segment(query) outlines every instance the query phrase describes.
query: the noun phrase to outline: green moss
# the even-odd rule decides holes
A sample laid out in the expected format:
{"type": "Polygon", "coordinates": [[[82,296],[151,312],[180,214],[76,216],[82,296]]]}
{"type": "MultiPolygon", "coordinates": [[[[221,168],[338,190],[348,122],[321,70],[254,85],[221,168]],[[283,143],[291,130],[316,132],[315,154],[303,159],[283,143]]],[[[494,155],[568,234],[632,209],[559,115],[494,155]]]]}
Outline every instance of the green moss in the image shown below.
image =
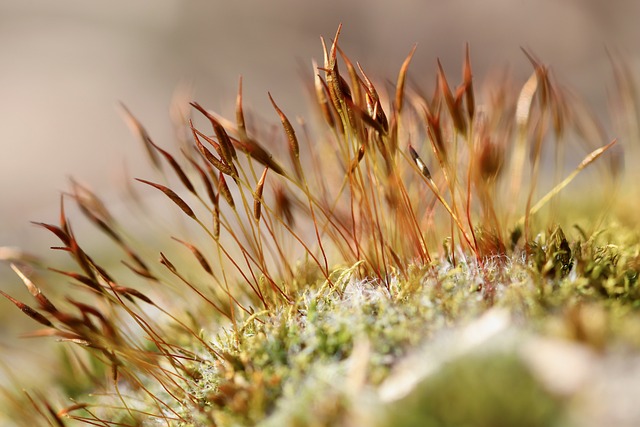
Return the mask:
{"type": "Polygon", "coordinates": [[[562,425],[562,405],[560,401],[545,390],[516,355],[495,353],[486,355],[472,355],[448,362],[436,373],[423,381],[406,397],[390,406],[384,426],[413,427],[537,427],[549,427],[562,425]]]}
{"type": "MultiPolygon", "coordinates": [[[[355,412],[381,404],[376,398],[363,401],[353,397],[348,388],[354,347],[359,342],[367,342],[365,378],[366,390],[372,394],[391,375],[395,366],[422,345],[429,343],[443,331],[464,326],[494,306],[505,308],[522,332],[571,340],[598,350],[611,343],[633,346],[638,342],[631,332],[640,328],[640,313],[635,313],[634,295],[637,284],[629,279],[635,267],[635,247],[627,247],[624,253],[609,246],[599,247],[594,241],[569,243],[559,228],[547,237],[541,234],[533,247],[537,254],[530,263],[520,262],[514,256],[509,263],[460,263],[454,268],[441,263],[419,271],[405,281],[395,278],[386,286],[379,282],[356,279],[357,267],[335,271],[338,279],[332,288],[321,282],[307,288],[297,298],[295,304],[258,316],[246,325],[241,336],[235,340],[233,331],[227,331],[224,362],[207,373],[196,385],[209,392],[199,394],[211,409],[212,417],[236,425],[346,425],[355,412]],[[626,286],[624,295],[601,291],[612,279],[626,286]],[[484,295],[489,280],[495,292],[493,304],[488,304],[484,295]],[[592,272],[598,264],[604,266],[597,277],[592,272]],[[588,277],[578,276],[581,266],[585,266],[588,277]]],[[[564,398],[552,395],[528,369],[524,361],[513,350],[454,357],[423,380],[403,399],[387,406],[387,420],[381,425],[504,426],[562,425],[567,408],[564,398]]]]}

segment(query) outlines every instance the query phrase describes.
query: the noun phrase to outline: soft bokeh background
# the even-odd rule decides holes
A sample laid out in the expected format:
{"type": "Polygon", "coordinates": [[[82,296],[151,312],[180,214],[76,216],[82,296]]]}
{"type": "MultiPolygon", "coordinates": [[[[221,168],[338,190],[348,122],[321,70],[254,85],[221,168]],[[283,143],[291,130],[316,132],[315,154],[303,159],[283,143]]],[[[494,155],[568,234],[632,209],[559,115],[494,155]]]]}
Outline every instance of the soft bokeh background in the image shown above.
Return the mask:
{"type": "Polygon", "coordinates": [[[300,69],[311,72],[310,57],[321,59],[319,35],[331,38],[339,22],[344,24],[342,44],[351,57],[360,61],[370,73],[380,79],[394,79],[399,66],[414,42],[419,46],[410,71],[414,80],[431,82],[438,56],[453,77],[459,73],[464,42],[471,42],[475,77],[481,80],[486,71],[508,65],[523,76],[531,70],[519,47],[528,47],[554,68],[557,75],[595,103],[602,102],[611,76],[605,48],[622,51],[632,63],[638,59],[640,36],[640,2],[632,0],[601,1],[597,0],[465,1],[355,1],[289,2],[281,0],[259,1],[112,0],[108,2],[0,0],[0,244],[35,248],[34,239],[43,233],[29,225],[27,220],[53,220],[60,190],[66,189],[69,175],[80,179],[108,198],[116,195],[125,164],[140,176],[147,170],[142,150],[123,122],[116,103],[124,102],[142,120],[158,143],[170,143],[171,133],[167,112],[174,89],[182,82],[193,83],[195,99],[212,109],[231,113],[239,74],[244,76],[247,104],[269,116],[271,112],[265,91],[270,90],[287,113],[294,115],[306,101],[300,81],[300,69]]]}
{"type": "MultiPolygon", "coordinates": [[[[124,124],[116,106],[120,100],[129,106],[160,145],[168,146],[172,137],[168,110],[175,88],[184,83],[193,84],[194,98],[209,108],[228,114],[233,112],[238,75],[244,76],[246,105],[276,122],[265,92],[271,91],[285,112],[294,118],[306,102],[299,71],[311,74],[310,57],[321,59],[320,34],[330,39],[341,21],[344,25],[341,44],[350,57],[359,60],[372,77],[395,79],[398,68],[414,43],[419,43],[409,74],[417,82],[433,82],[436,57],[441,58],[448,73],[457,81],[465,42],[471,42],[475,78],[480,79],[488,72],[508,65],[523,82],[532,69],[519,47],[528,47],[553,68],[559,79],[571,85],[597,108],[605,108],[607,89],[613,84],[606,49],[621,52],[636,70],[640,51],[640,3],[636,0],[525,0],[443,1],[395,0],[328,0],[316,2],[259,1],[119,0],[92,2],[84,0],[0,0],[0,246],[17,246],[43,255],[52,239],[27,221],[56,222],[59,193],[67,188],[69,175],[81,179],[107,200],[117,200],[126,166],[136,176],[150,176],[143,150],[124,124]]],[[[0,287],[18,289],[19,281],[0,263],[0,287]]],[[[12,320],[17,311],[5,300],[0,302],[1,318],[12,320]]],[[[10,322],[5,321],[2,329],[7,333],[10,322]]]]}

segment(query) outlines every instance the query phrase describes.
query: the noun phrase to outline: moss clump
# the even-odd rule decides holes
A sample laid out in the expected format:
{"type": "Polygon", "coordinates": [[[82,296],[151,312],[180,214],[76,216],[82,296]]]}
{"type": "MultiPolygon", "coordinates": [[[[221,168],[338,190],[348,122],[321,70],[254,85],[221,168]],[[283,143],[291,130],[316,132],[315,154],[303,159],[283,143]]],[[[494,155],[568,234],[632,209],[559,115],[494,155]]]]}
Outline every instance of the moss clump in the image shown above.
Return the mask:
{"type": "MultiPolygon", "coordinates": [[[[629,332],[640,326],[640,313],[632,323],[628,310],[634,306],[599,292],[578,292],[584,278],[576,276],[578,265],[563,257],[556,257],[558,232],[553,230],[548,237],[540,236],[540,250],[562,265],[573,263],[572,270],[560,276],[546,274],[550,269],[536,260],[483,265],[461,262],[455,267],[439,262],[428,268],[416,270],[408,280],[391,279],[388,284],[357,278],[358,265],[336,271],[333,287],[322,281],[310,285],[296,297],[295,304],[255,317],[245,324],[240,335],[231,331],[218,336],[216,344],[224,359],[199,365],[202,373],[192,392],[202,397],[200,410],[208,413],[207,419],[226,425],[280,425],[317,426],[350,425],[355,422],[378,426],[407,425],[461,426],[468,425],[534,426],[565,425],[577,408],[568,403],[580,396],[578,388],[560,394],[533,370],[527,354],[535,339],[562,340],[596,353],[611,346],[640,349],[629,332]],[[489,305],[483,295],[486,289],[476,284],[490,278],[495,296],[489,305]],[[408,387],[401,379],[407,370],[412,378],[408,387]],[[497,330],[490,322],[498,321],[497,330]]],[[[600,253],[593,240],[572,245],[594,254],[600,253]]],[[[634,267],[633,261],[617,265],[624,272],[634,267]]],[[[208,425],[193,418],[193,425],[208,425]]],[[[563,238],[561,246],[570,244],[563,238]]]]}
{"type": "Polygon", "coordinates": [[[484,99],[477,96],[467,47],[460,86],[452,88],[439,61],[435,90],[407,89],[407,73],[415,48],[402,65],[392,96],[388,96],[338,48],[340,28],[331,44],[323,42],[323,67],[314,66],[312,88],[320,116],[313,128],[294,124],[269,94],[282,133],[261,135],[245,117],[240,85],[234,121],[227,120],[192,102],[194,117],[180,117],[175,125],[181,140],[179,155],[160,147],[126,108],[125,117],[144,145],[159,176],[158,182],[139,178],[138,183],[161,194],[189,223],[171,230],[171,244],[135,240],[95,193],[75,182],[61,201],[59,222],[37,224],[52,233],[75,266],[53,270],[80,288],[73,298],[52,302],[32,279],[23,259],[13,266],[37,304],[34,308],[3,292],[8,301],[43,327],[34,335],[54,337],[78,348],[65,359],[63,389],[75,399],[72,404],[56,393],[26,393],[26,404],[7,391],[18,422],[29,427],[44,419],[50,425],[64,425],[69,419],[93,425],[241,426],[246,425],[343,426],[438,425],[555,425],[591,408],[571,405],[584,397],[581,385],[599,383],[589,370],[608,367],[610,347],[637,353],[639,240],[633,226],[616,229],[612,221],[586,222],[595,231],[570,234],[567,225],[598,216],[574,207],[577,197],[559,201],[557,195],[594,161],[604,165],[597,176],[613,187],[620,159],[612,148],[616,145],[584,130],[598,128],[553,78],[547,67],[526,51],[534,71],[519,89],[497,81],[484,99]],[[71,199],[85,217],[113,243],[124,267],[113,268],[81,246],[65,210],[71,199]],[[566,172],[562,154],[568,141],[576,141],[582,162],[566,172]],[[544,160],[553,151],[557,180],[546,182],[544,160]],[[559,369],[556,360],[563,360],[567,369],[559,369]]]}
{"type": "Polygon", "coordinates": [[[564,425],[561,401],[547,391],[534,377],[524,363],[513,354],[495,354],[471,355],[449,362],[436,373],[423,381],[407,396],[391,407],[386,425],[403,427],[470,426],[486,427],[493,426],[520,426],[535,427],[564,425]]]}

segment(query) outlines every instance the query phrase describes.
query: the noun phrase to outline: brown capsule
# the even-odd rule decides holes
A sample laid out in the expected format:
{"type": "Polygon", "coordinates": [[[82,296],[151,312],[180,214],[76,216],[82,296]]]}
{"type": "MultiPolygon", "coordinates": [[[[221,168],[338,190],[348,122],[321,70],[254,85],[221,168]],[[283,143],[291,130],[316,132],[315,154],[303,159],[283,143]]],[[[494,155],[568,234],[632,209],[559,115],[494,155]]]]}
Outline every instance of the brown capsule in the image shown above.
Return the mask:
{"type": "Polygon", "coordinates": [[[431,175],[429,170],[425,164],[421,159],[418,154],[415,150],[410,144],[408,147],[411,158],[419,169],[421,173],[426,179],[431,180],[431,175]]]}
{"type": "Polygon", "coordinates": [[[17,307],[25,314],[34,320],[43,325],[49,327],[54,327],[54,325],[44,316],[31,307],[15,299],[1,290],[0,289],[0,294],[1,294],[10,301],[17,307]]]}
{"type": "Polygon", "coordinates": [[[485,135],[480,142],[478,157],[478,165],[480,176],[484,181],[493,181],[498,177],[502,169],[504,161],[504,151],[503,147],[496,143],[492,142],[490,138],[485,135]]]}
{"type": "Polygon", "coordinates": [[[278,185],[274,187],[275,208],[275,212],[276,216],[280,218],[284,218],[286,224],[290,227],[294,227],[294,218],[292,210],[292,203],[290,198],[285,191],[285,187],[278,185]]]}
{"type": "Polygon", "coordinates": [[[32,296],[37,300],[41,308],[42,309],[50,313],[54,313],[58,311],[57,309],[45,295],[41,291],[26,275],[23,271],[19,269],[16,265],[12,263],[11,267],[14,271],[20,278],[23,282],[32,296]]]}
{"type": "Polygon", "coordinates": [[[396,86],[395,107],[397,114],[400,114],[402,110],[404,97],[404,89],[405,85],[406,75],[409,65],[417,47],[415,43],[410,52],[403,63],[399,72],[396,86]]]}
{"type": "Polygon", "coordinates": [[[233,199],[232,194],[227,184],[223,174],[220,171],[219,180],[218,191],[232,208],[234,208],[235,204],[233,199]]]}
{"type": "Polygon", "coordinates": [[[151,146],[161,153],[162,155],[167,161],[178,177],[179,179],[188,191],[195,195],[196,193],[195,189],[193,185],[189,179],[184,171],[172,155],[165,150],[161,148],[154,143],[150,141],[151,146]]]}
{"type": "Polygon", "coordinates": [[[465,96],[467,112],[470,122],[472,122],[474,118],[475,112],[475,99],[473,85],[473,79],[471,67],[470,54],[470,49],[469,44],[467,42],[465,52],[465,60],[463,68],[463,84],[465,88],[465,96]]]}
{"type": "Polygon", "coordinates": [[[259,222],[261,215],[262,201],[262,197],[268,168],[265,168],[256,186],[254,194],[254,207],[253,211],[255,220],[259,222]]]}
{"type": "Polygon", "coordinates": [[[466,123],[460,108],[459,102],[457,102],[452,93],[448,83],[440,60],[438,59],[437,63],[438,65],[438,73],[439,87],[446,104],[455,127],[459,132],[464,133],[466,132],[466,123]]]}
{"type": "Polygon", "coordinates": [[[156,168],[160,170],[162,169],[160,160],[157,154],[153,149],[150,143],[152,141],[148,133],[141,123],[137,120],[126,106],[122,103],[119,103],[125,114],[125,118],[133,132],[137,134],[142,142],[152,163],[156,168]]]}
{"type": "Polygon", "coordinates": [[[242,76],[240,76],[239,79],[238,91],[236,103],[236,123],[238,132],[241,138],[242,139],[247,137],[246,125],[245,122],[243,106],[242,83],[242,76]]]}
{"type": "Polygon", "coordinates": [[[209,264],[206,259],[198,248],[191,244],[172,236],[172,239],[182,244],[190,250],[196,259],[202,267],[208,274],[213,275],[213,272],[209,264]]]}
{"type": "Polygon", "coordinates": [[[319,105],[325,121],[329,126],[329,127],[334,129],[335,123],[327,97],[326,90],[326,83],[322,79],[317,73],[318,69],[317,63],[313,61],[312,65],[314,73],[314,86],[315,90],[316,100],[319,105]]]}
{"type": "Polygon", "coordinates": [[[184,200],[183,200],[172,190],[165,186],[155,183],[141,179],[136,178],[136,180],[143,183],[153,187],[161,191],[179,207],[185,214],[193,219],[197,219],[197,218],[194,212],[184,200]]]}
{"type": "Polygon", "coordinates": [[[234,168],[223,160],[216,158],[201,142],[199,137],[201,137],[214,146],[217,151],[221,150],[220,146],[216,142],[199,131],[192,126],[191,127],[192,131],[196,145],[199,151],[208,162],[221,172],[233,177],[238,176],[234,168]]]}

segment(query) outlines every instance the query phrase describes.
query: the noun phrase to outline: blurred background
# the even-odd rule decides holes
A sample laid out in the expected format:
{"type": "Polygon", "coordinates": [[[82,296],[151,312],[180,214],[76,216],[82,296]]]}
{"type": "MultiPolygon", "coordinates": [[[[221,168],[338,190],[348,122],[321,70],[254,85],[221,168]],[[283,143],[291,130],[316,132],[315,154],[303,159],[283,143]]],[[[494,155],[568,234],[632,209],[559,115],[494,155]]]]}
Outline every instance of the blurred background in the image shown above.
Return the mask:
{"type": "MultiPolygon", "coordinates": [[[[289,117],[305,114],[306,98],[300,72],[312,76],[311,58],[323,59],[319,37],[332,38],[339,23],[344,23],[340,46],[378,81],[395,80],[398,69],[414,43],[419,44],[408,75],[414,82],[433,84],[437,57],[457,85],[465,42],[470,42],[475,79],[481,81],[489,72],[508,66],[523,83],[532,70],[520,47],[527,47],[551,66],[559,80],[571,86],[596,108],[606,109],[607,92],[614,83],[606,49],[620,53],[637,72],[640,53],[640,2],[634,0],[606,2],[599,0],[487,0],[483,1],[367,0],[306,2],[268,1],[124,0],[91,3],[84,0],[0,0],[0,246],[15,246],[44,256],[53,239],[44,231],[30,225],[29,221],[56,222],[60,191],[66,190],[71,175],[117,205],[126,169],[136,177],[150,177],[148,162],[136,137],[132,136],[118,109],[118,101],[126,104],[160,146],[169,146],[173,136],[168,111],[176,87],[187,84],[193,87],[193,98],[207,107],[230,116],[233,112],[239,74],[244,78],[245,105],[261,116],[277,123],[266,94],[269,90],[289,117]]],[[[17,290],[20,284],[8,267],[0,262],[0,288],[17,290]]],[[[19,312],[6,301],[0,301],[0,317],[13,319],[19,312]]],[[[4,322],[2,329],[14,337],[16,333],[8,328],[15,322],[4,322]]]]}
{"type": "Polygon", "coordinates": [[[77,178],[108,199],[119,195],[125,164],[135,177],[149,172],[143,150],[122,119],[117,102],[124,102],[142,122],[157,142],[168,146],[172,137],[168,110],[175,88],[184,83],[193,85],[193,99],[221,113],[232,114],[239,74],[244,77],[246,104],[259,114],[276,122],[266,93],[269,89],[286,113],[305,115],[306,95],[302,89],[301,71],[311,76],[311,57],[321,60],[320,34],[331,40],[339,22],[344,24],[341,44],[350,57],[361,62],[369,74],[380,80],[396,78],[398,68],[414,43],[419,45],[410,70],[412,80],[432,84],[437,56],[457,84],[465,41],[471,44],[475,79],[481,81],[487,72],[509,66],[517,77],[526,78],[532,69],[519,47],[529,48],[554,69],[558,78],[597,105],[606,102],[606,89],[613,84],[606,49],[622,53],[632,65],[638,63],[640,32],[640,2],[634,0],[601,1],[597,0],[467,1],[372,0],[307,2],[288,2],[283,0],[222,2],[208,1],[158,0],[87,2],[83,0],[21,1],[0,0],[0,246],[16,246],[42,252],[40,237],[46,235],[27,221],[54,221],[60,192],[68,188],[69,176],[77,178]]]}

